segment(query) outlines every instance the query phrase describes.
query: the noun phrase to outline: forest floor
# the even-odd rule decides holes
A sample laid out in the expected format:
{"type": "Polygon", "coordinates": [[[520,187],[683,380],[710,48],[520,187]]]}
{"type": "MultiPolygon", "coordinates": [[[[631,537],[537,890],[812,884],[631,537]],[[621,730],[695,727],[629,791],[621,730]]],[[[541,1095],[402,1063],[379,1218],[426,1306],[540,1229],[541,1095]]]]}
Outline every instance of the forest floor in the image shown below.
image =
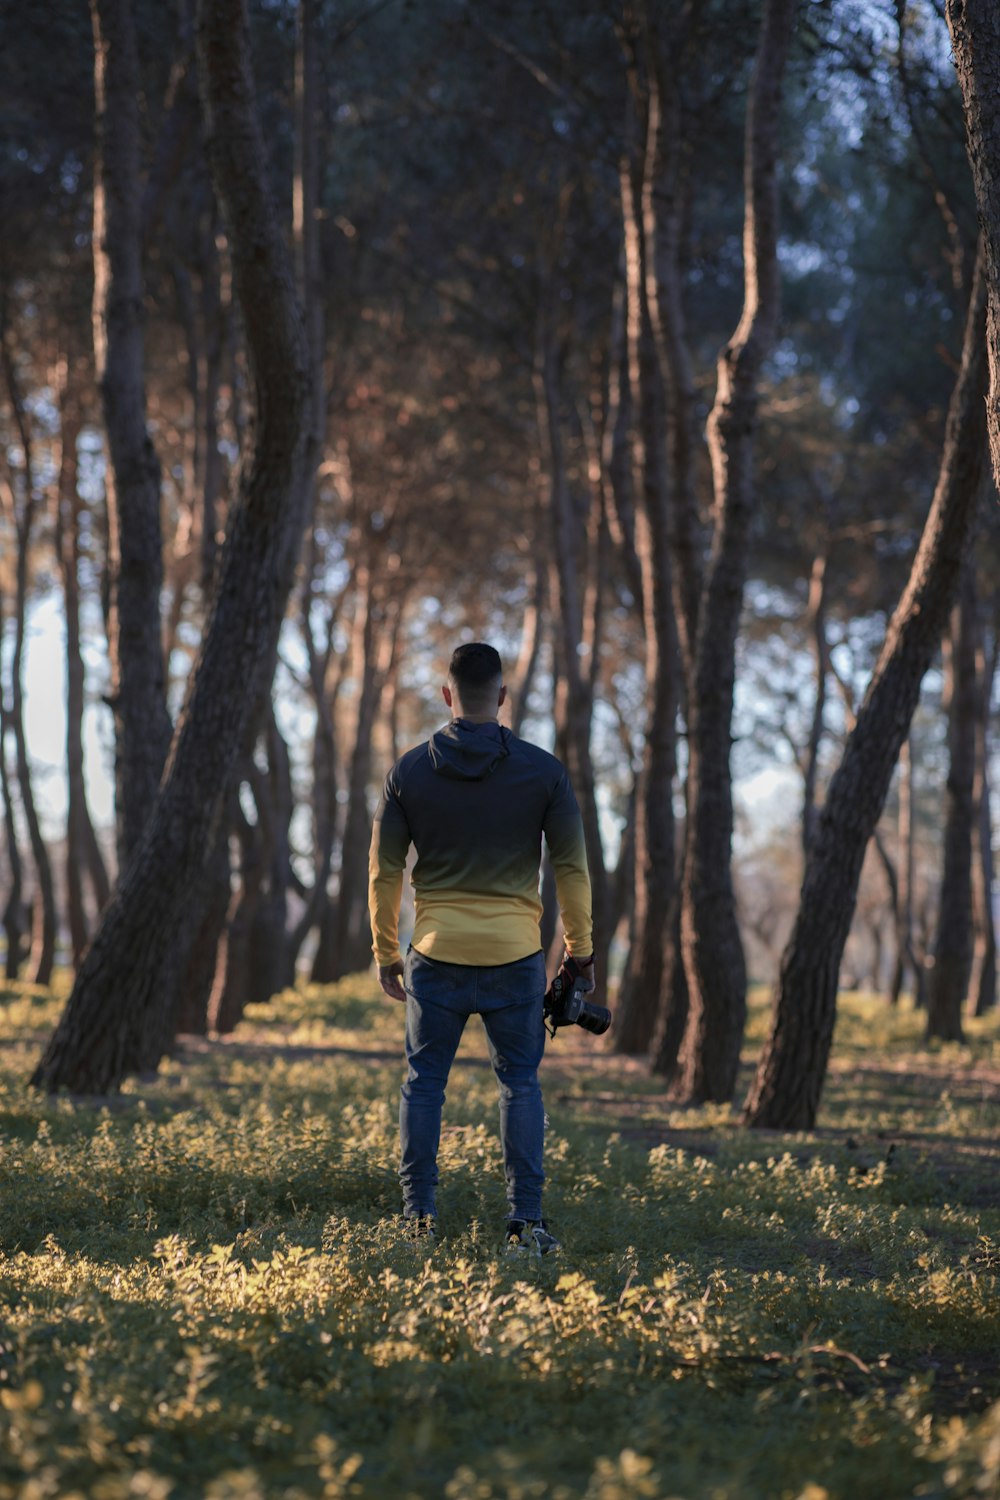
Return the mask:
{"type": "MultiPolygon", "coordinates": [[[[676,1108],[644,1066],[575,1029],[551,1042],[542,1071],[548,1113],[546,1210],[564,1248],[541,1262],[500,1252],[504,1208],[494,1086],[479,1025],[471,1022],[450,1085],[441,1150],[441,1237],[434,1247],[410,1242],[398,1221],[395,1167],[402,1014],[366,977],[288,993],[251,1012],[231,1039],[185,1038],[157,1077],[109,1099],[40,1098],[25,1083],[61,999],[21,985],[0,994],[0,1496],[242,1500],[313,1497],[473,1500],[872,1500],[1000,1495],[1000,1015],[971,1023],[966,1046],[924,1047],[920,1015],[845,995],[818,1129],[792,1135],[744,1130],[732,1107],[676,1108]]],[[[762,996],[751,1005],[742,1089],[768,1023],[762,996]]]]}

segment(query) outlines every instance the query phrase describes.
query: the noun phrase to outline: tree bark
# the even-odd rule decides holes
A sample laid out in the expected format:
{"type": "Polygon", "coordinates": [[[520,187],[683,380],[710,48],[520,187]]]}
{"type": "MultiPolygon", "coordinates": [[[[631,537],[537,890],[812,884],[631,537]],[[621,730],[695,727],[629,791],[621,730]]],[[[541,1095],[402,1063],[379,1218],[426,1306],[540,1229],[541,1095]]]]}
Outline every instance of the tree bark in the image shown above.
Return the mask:
{"type": "Polygon", "coordinates": [[[102,910],[110,895],[110,880],[89,812],[85,785],[82,728],[85,703],[85,669],[81,648],[79,584],[81,503],[77,488],[77,445],[82,423],[75,364],[72,357],[66,357],[61,376],[60,405],[60,461],[55,504],[56,512],[55,545],[62,581],[66,631],[67,711],[67,792],[66,869],[68,916],[74,964],[78,968],[88,940],[91,921],[85,901],[85,881],[89,876],[95,917],[102,910]]]}
{"type": "Polygon", "coordinates": [[[797,918],[782,960],[773,1002],[771,1028],[746,1105],[745,1118],[749,1125],[783,1129],[811,1129],[815,1122],[833,1034],[840,964],[853,913],[864,853],[883,806],[897,756],[907,736],[923,676],[937,648],[956,591],[973,526],[985,440],[984,395],[986,380],[984,260],[979,254],[966,324],[960,372],[949,408],[941,467],[934,497],[908,583],[894,613],[869,688],[826,798],[806,867],[797,918]]]}
{"type": "Polygon", "coordinates": [[[4,373],[23,455],[21,475],[23,494],[20,506],[12,489],[10,501],[17,543],[15,574],[15,631],[9,671],[9,709],[6,717],[14,739],[17,782],[35,869],[36,886],[33,907],[33,928],[29,970],[31,982],[47,986],[54,966],[57,925],[55,893],[51,862],[41,829],[34,795],[24,722],[23,664],[27,621],[29,560],[39,495],[30,422],[20,390],[5,319],[0,329],[4,373]]]}
{"type": "Polygon", "coordinates": [[[541,430],[550,458],[550,513],[553,530],[554,562],[550,571],[551,591],[556,613],[555,652],[560,669],[560,683],[556,697],[555,717],[562,736],[569,773],[582,814],[593,900],[593,938],[599,987],[606,983],[607,957],[610,942],[608,885],[596,798],[596,787],[590,744],[593,707],[591,676],[581,673],[579,649],[584,633],[578,537],[566,467],[561,418],[557,356],[550,330],[543,331],[536,385],[541,430]]]}
{"type": "MultiPolygon", "coordinates": [[[[7,711],[0,700],[0,788],[4,803],[4,818],[8,868],[10,881],[2,916],[2,923],[6,939],[5,977],[12,980],[19,979],[21,966],[27,955],[27,916],[23,899],[23,861],[18,841],[13,809],[11,780],[8,772],[6,742],[8,719],[7,711]]],[[[2,593],[0,595],[0,628],[3,622],[2,593]]]]}
{"type": "Polygon", "coordinates": [[[779,285],[777,247],[779,117],[784,66],[795,15],[795,0],[766,0],[747,113],[745,170],[744,305],[739,325],[719,359],[716,400],[707,425],[715,501],[713,540],[699,607],[692,688],[688,705],[688,794],[687,841],[681,915],[682,950],[691,1006],[674,1090],[684,1101],[728,1100],[734,1091],[746,1011],[746,974],[731,875],[732,807],[730,756],[736,641],[744,589],[754,501],[752,463],[760,370],[777,326],[779,285]]]}
{"type": "Polygon", "coordinates": [[[926,1038],[963,1041],[962,1014],[971,971],[974,943],[971,869],[974,827],[974,790],[978,709],[976,667],[976,601],[973,565],[969,558],[963,570],[959,600],[953,608],[946,663],[949,756],[943,842],[943,863],[933,964],[928,991],[926,1038]]]}
{"type": "Polygon", "coordinates": [[[368,968],[371,962],[371,939],[366,896],[366,875],[371,825],[368,792],[372,763],[372,737],[386,679],[391,670],[398,645],[401,614],[394,610],[392,620],[386,620],[387,606],[378,587],[380,568],[375,558],[370,558],[363,567],[363,616],[360,621],[360,651],[356,678],[360,684],[355,739],[347,777],[347,812],[343,835],[333,937],[332,964],[326,978],[333,981],[368,968]]]}
{"type": "Polygon", "coordinates": [[[967,1013],[977,1016],[985,1014],[996,1004],[997,967],[996,956],[996,932],[993,912],[994,880],[990,795],[988,731],[994,679],[996,674],[1000,645],[995,628],[993,648],[988,657],[980,628],[977,656],[980,688],[976,728],[976,775],[973,796],[976,833],[972,872],[975,931],[973,961],[966,1007],[967,1013]]]}
{"type": "Polygon", "coordinates": [[[231,507],[218,590],[162,786],[149,822],[105,912],[58,1026],[32,1078],[35,1087],[101,1091],[117,1088],[132,1056],[154,1057],[165,1031],[163,980],[178,963],[173,949],[187,921],[192,887],[213,843],[237,758],[247,742],[249,724],[272,677],[280,628],[300,542],[303,502],[314,465],[314,448],[308,440],[309,361],[292,271],[268,190],[263,142],[254,104],[245,0],[201,0],[197,28],[202,95],[208,119],[211,163],[217,195],[229,222],[234,279],[243,314],[254,395],[253,451],[243,458],[238,498],[231,507]]]}
{"type": "Polygon", "coordinates": [[[987,424],[995,485],[1000,489],[1000,88],[1000,10],[992,0],[947,0],[946,13],[956,70],[963,97],[967,144],[977,202],[985,259],[988,294],[987,345],[990,377],[987,404],[987,424]]]}
{"type": "Polygon", "coordinates": [[[639,419],[633,426],[633,487],[637,500],[635,534],[642,584],[647,718],[643,762],[638,784],[635,814],[635,892],[630,947],[616,1010],[615,1047],[618,1052],[645,1053],[649,1047],[659,1010],[667,954],[672,936],[670,921],[675,887],[675,826],[672,789],[676,768],[677,669],[679,665],[673,604],[670,535],[670,483],[667,469],[665,404],[661,372],[657,364],[650,310],[650,295],[656,296],[656,279],[646,271],[648,213],[640,213],[660,174],[661,139],[660,100],[651,82],[647,126],[637,193],[630,162],[620,172],[627,287],[627,339],[632,406],[639,419]]]}
{"type": "Polygon", "coordinates": [[[90,0],[94,34],[97,155],[95,166],[93,245],[94,266],[93,337],[110,460],[106,483],[109,534],[111,698],[116,722],[116,786],[120,869],[137,845],[155,799],[170,743],[171,727],[166,702],[159,602],[163,581],[159,464],[146,426],[142,310],[143,306],[140,75],[131,0],[90,0]]]}

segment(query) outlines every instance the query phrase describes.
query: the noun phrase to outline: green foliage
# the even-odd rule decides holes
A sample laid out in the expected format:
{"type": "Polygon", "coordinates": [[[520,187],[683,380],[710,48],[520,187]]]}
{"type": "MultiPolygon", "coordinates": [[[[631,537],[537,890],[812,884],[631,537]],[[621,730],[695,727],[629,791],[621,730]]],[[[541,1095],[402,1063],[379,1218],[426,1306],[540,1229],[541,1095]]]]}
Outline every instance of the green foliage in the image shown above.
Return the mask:
{"type": "MultiPolygon", "coordinates": [[[[975,1023],[970,1049],[920,1053],[919,1018],[855,998],[844,1005],[823,1130],[784,1138],[741,1131],[730,1110],[671,1111],[657,1082],[588,1042],[561,1036],[546,1060],[548,1211],[565,1245],[551,1264],[506,1257],[497,1248],[504,1208],[492,1078],[474,1028],[451,1079],[442,1147],[442,1241],[414,1246],[396,1218],[396,1097],[400,1076],[401,1012],[359,980],[287,994],[251,1012],[233,1040],[184,1052],[156,1080],[109,1101],[38,1100],[23,1087],[37,1044],[58,1007],[46,993],[15,986],[0,1006],[4,1058],[0,1083],[0,1300],[0,1497],[48,1497],[438,1497],[454,1500],[638,1500],[642,1497],[969,1497],[995,1494],[1000,1476],[1000,1194],[997,1189],[998,1020],[975,1023]]],[[[750,1048],[764,1020],[760,1002],[753,1008],[750,1048]]]]}

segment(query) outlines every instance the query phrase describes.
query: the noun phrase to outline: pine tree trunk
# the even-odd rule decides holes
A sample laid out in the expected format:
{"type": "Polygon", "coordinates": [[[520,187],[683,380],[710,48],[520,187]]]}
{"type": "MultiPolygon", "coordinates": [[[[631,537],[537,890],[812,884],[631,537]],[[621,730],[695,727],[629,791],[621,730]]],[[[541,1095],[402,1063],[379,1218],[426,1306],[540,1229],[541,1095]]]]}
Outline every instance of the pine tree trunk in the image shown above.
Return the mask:
{"type": "Polygon", "coordinates": [[[747,1102],[745,1117],[749,1125],[783,1129],[811,1129],[815,1123],[834,1028],[839,969],[854,909],[865,850],[881,813],[895,762],[908,733],[924,673],[933,658],[956,593],[974,521],[985,435],[984,395],[986,380],[984,262],[979,254],[966,325],[960,372],[949,408],[941,467],[935,494],[908,583],[894,613],[869,688],[826,798],[806,867],[797,919],[782,958],[773,1003],[771,1028],[747,1102]]]}
{"type": "Polygon", "coordinates": [[[987,659],[981,629],[977,656],[980,687],[976,729],[976,776],[973,796],[976,824],[976,832],[972,872],[975,937],[972,969],[965,1008],[967,1013],[977,1016],[985,1014],[996,1004],[997,967],[996,956],[996,935],[993,906],[995,884],[994,879],[988,745],[988,730],[993,688],[1000,648],[995,634],[992,651],[987,659]]]}
{"type": "Polygon", "coordinates": [[[627,339],[631,401],[639,420],[633,427],[633,490],[638,499],[634,532],[642,582],[647,717],[643,764],[638,784],[635,813],[635,891],[630,947],[615,1015],[614,1046],[619,1053],[646,1053],[658,1017],[665,965],[672,939],[670,922],[675,886],[675,825],[673,803],[679,663],[672,595],[669,480],[667,469],[665,393],[656,357],[649,301],[656,293],[655,276],[648,273],[647,214],[639,212],[660,177],[661,131],[658,96],[652,89],[638,193],[628,163],[620,173],[627,287],[627,339]]]}
{"type": "Polygon", "coordinates": [[[963,97],[968,151],[971,164],[984,250],[988,293],[987,342],[990,378],[987,405],[987,420],[994,481],[1000,489],[1000,87],[1000,10],[993,0],[946,0],[946,12],[957,74],[963,97]]]}
{"type": "Polygon", "coordinates": [[[153,806],[170,743],[171,727],[167,710],[160,619],[160,597],[163,580],[159,464],[146,427],[142,317],[143,312],[140,76],[131,0],[90,0],[94,33],[97,154],[95,167],[93,247],[94,263],[93,335],[110,461],[106,480],[109,536],[111,696],[116,722],[116,784],[120,869],[136,846],[153,806]]]}
{"type": "Polygon", "coordinates": [[[110,893],[110,882],[88,808],[85,780],[82,729],[85,701],[85,670],[81,647],[79,585],[81,503],[77,488],[77,446],[82,420],[76,388],[77,373],[73,359],[67,357],[60,396],[60,465],[56,499],[55,547],[61,573],[66,631],[67,713],[66,745],[68,809],[67,816],[66,867],[68,915],[74,963],[78,967],[88,940],[90,924],[85,902],[85,880],[90,878],[95,916],[105,906],[110,893]]]}
{"type": "Polygon", "coordinates": [[[24,722],[23,666],[26,637],[28,594],[28,567],[39,495],[30,420],[20,390],[7,326],[0,328],[4,373],[22,451],[21,479],[24,491],[20,507],[12,496],[17,545],[14,643],[9,665],[9,710],[6,721],[13,735],[17,782],[35,870],[35,884],[29,976],[33,983],[48,985],[54,967],[57,924],[54,882],[49,854],[41,830],[34,795],[24,722]]]}
{"type": "Polygon", "coordinates": [[[777,174],[780,111],[784,65],[795,16],[795,0],[766,0],[747,116],[744,225],[745,295],[741,321],[719,360],[717,394],[707,429],[715,499],[713,540],[699,607],[692,689],[688,705],[687,843],[681,913],[682,950],[691,1006],[675,1086],[677,1097],[689,1102],[730,1099],[735,1088],[746,1009],[746,971],[731,875],[732,805],[730,754],[736,643],[750,543],[754,501],[752,463],[760,369],[773,340],[778,315],[777,174]]]}
{"type": "Polygon", "coordinates": [[[974,943],[971,870],[974,826],[975,734],[978,714],[975,641],[977,608],[973,567],[969,558],[963,572],[959,601],[953,609],[946,673],[949,733],[949,768],[946,788],[943,863],[933,964],[928,991],[927,1039],[963,1041],[962,1015],[971,969],[974,943]]]}
{"type": "MultiPolygon", "coordinates": [[[[3,799],[9,885],[2,915],[2,921],[6,942],[5,977],[10,980],[19,979],[21,966],[27,955],[27,918],[23,897],[23,861],[18,841],[13,809],[11,780],[8,771],[6,744],[8,721],[7,711],[0,700],[0,789],[3,799]]],[[[0,594],[0,629],[3,623],[2,594],[0,594]]]]}
{"type": "Polygon", "coordinates": [[[899,856],[899,885],[896,909],[896,957],[889,997],[891,1005],[899,1004],[908,966],[913,977],[915,1000],[918,980],[922,972],[913,952],[913,888],[915,853],[914,825],[912,811],[913,772],[910,742],[905,739],[900,750],[897,837],[899,856]]]}
{"type": "Polygon", "coordinates": [[[165,1016],[163,974],[169,973],[177,941],[188,920],[192,888],[211,851],[237,759],[247,743],[249,724],[272,678],[279,632],[300,542],[303,504],[315,457],[305,432],[310,370],[291,266],[270,198],[260,126],[256,117],[244,0],[201,0],[197,29],[202,95],[208,119],[211,165],[218,198],[229,221],[234,280],[242,310],[255,399],[253,450],[241,465],[239,494],[231,509],[218,589],[160,795],[81,967],[66,1010],[32,1078],[35,1086],[102,1092],[119,1086],[130,1056],[151,1054],[174,1018],[165,1016]]]}
{"type": "Polygon", "coordinates": [[[596,797],[596,788],[591,747],[593,704],[591,680],[581,672],[578,647],[583,639],[584,623],[580,570],[578,564],[579,542],[567,475],[561,420],[557,358],[550,334],[543,337],[536,387],[540,424],[549,452],[551,468],[550,512],[553,529],[554,562],[550,571],[551,591],[555,609],[556,656],[561,674],[556,697],[555,715],[569,774],[582,815],[592,891],[594,951],[599,991],[606,985],[608,949],[610,945],[608,884],[596,797]]]}

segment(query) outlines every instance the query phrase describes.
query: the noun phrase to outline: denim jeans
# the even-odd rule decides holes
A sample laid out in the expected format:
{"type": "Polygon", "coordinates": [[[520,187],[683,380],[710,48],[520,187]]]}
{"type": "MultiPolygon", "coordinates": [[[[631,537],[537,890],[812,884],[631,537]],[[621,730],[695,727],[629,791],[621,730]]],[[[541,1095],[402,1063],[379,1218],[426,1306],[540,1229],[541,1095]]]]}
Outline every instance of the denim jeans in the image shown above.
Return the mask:
{"type": "Polygon", "coordinates": [[[401,1089],[400,1120],[401,1159],[400,1170],[405,1215],[434,1214],[438,1148],[446,1083],[468,1016],[481,1014],[499,1090],[500,1129],[510,1217],[541,1218],[544,1110],[537,1072],[544,1048],[543,1004],[546,978],[542,951],[512,963],[488,967],[449,964],[430,959],[411,948],[405,959],[407,1077],[401,1089]]]}

